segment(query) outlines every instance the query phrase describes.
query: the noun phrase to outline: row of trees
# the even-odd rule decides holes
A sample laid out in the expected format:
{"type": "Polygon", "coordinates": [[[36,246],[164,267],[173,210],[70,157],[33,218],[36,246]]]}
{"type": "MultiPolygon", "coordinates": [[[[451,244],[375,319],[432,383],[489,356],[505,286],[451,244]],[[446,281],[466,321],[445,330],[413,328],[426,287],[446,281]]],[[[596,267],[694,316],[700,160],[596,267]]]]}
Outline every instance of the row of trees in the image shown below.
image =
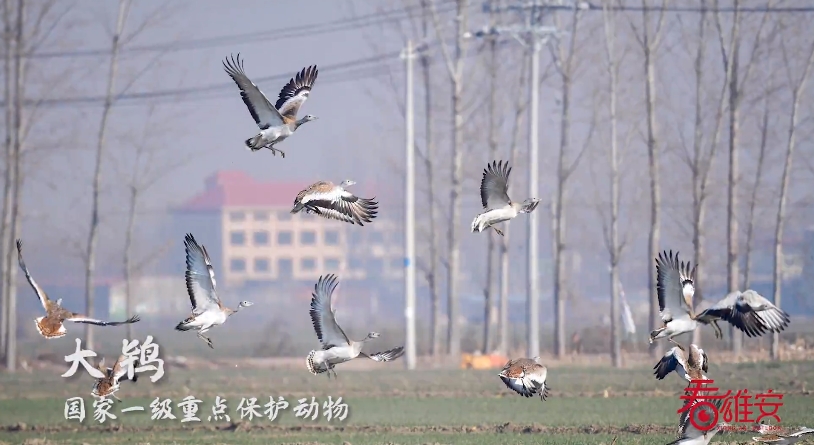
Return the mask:
{"type": "MultiPolygon", "coordinates": [[[[149,105],[142,117],[145,126],[112,125],[115,102],[158,63],[163,53],[142,58],[122,70],[119,53],[142,34],[163,24],[170,16],[167,2],[141,15],[140,21],[130,18],[132,1],[119,0],[112,28],[109,23],[101,23],[109,32],[109,52],[105,57],[107,65],[104,92],[92,88],[98,84],[87,81],[91,73],[83,71],[85,60],[75,60],[68,52],[50,57],[38,57],[46,49],[59,46],[71,29],[94,26],[83,14],[105,11],[105,6],[93,11],[77,10],[75,3],[62,1],[2,0],[2,41],[5,121],[3,162],[4,194],[0,232],[0,303],[0,349],[8,372],[14,372],[17,365],[17,254],[14,240],[20,237],[23,218],[22,192],[25,181],[41,182],[56,190],[73,178],[57,175],[43,168],[58,151],[71,153],[71,146],[86,147],[92,154],[92,169],[86,196],[90,196],[87,230],[82,238],[60,241],[72,248],[84,262],[86,316],[94,316],[94,288],[100,231],[107,219],[121,216],[106,215],[100,200],[109,189],[123,185],[125,190],[118,190],[126,199],[126,213],[118,227],[125,227],[122,269],[127,283],[126,300],[129,309],[131,277],[147,266],[156,256],[134,253],[138,230],[138,218],[144,194],[171,171],[186,161],[184,156],[156,158],[154,135],[160,134],[162,116],[156,105],[149,105]],[[71,119],[82,119],[81,113],[59,120],[50,109],[61,101],[49,99],[59,91],[78,91],[97,97],[103,93],[99,111],[94,140],[89,140],[71,119]],[[118,147],[114,158],[109,152],[111,146],[118,147]],[[105,172],[111,172],[111,178],[105,178],[105,172]]],[[[86,325],[85,346],[93,350],[94,340],[92,325],[86,325]]],[[[65,216],[49,215],[57,221],[66,221],[65,216]]],[[[78,159],[88,155],[74,152],[78,159]]]]}
{"type": "MultiPolygon", "coordinates": [[[[739,0],[701,0],[692,8],[673,9],[666,0],[604,1],[601,9],[556,9],[544,2],[487,1],[491,12],[478,14],[481,5],[465,0],[446,3],[422,0],[398,3],[413,12],[411,22],[393,22],[379,32],[423,43],[420,64],[424,108],[417,121],[425,123],[415,149],[423,163],[419,183],[427,197],[419,226],[426,230],[418,264],[431,292],[431,354],[460,354],[459,297],[462,268],[481,267],[478,261],[461,262],[460,229],[467,226],[469,215],[461,215],[462,190],[476,190],[485,160],[508,158],[513,165],[512,196],[521,199],[525,148],[520,139],[525,130],[528,81],[541,81],[544,101],[542,191],[550,190],[551,268],[539,271],[551,275],[554,320],[554,354],[566,354],[566,302],[574,287],[567,274],[568,253],[587,245],[584,233],[574,234],[570,227],[584,227],[604,241],[609,266],[608,289],[613,336],[609,348],[615,365],[620,366],[620,268],[623,264],[647,274],[650,304],[649,329],[661,325],[655,293],[655,258],[660,250],[682,244],[663,235],[665,229],[685,234],[691,242],[693,263],[698,265],[699,294],[717,284],[708,272],[718,266],[727,270],[725,287],[731,291],[750,287],[754,278],[755,239],[761,234],[774,232],[773,300],[780,306],[784,266],[783,241],[790,202],[805,202],[802,186],[811,170],[795,168],[798,146],[812,135],[811,108],[806,106],[814,42],[804,31],[809,14],[788,14],[777,1],[746,10],[739,0]],[[533,24],[538,13],[561,33],[548,41],[540,79],[528,79],[528,51],[505,34],[485,32],[482,39],[471,38],[479,26],[533,24]],[[443,337],[443,297],[447,300],[448,333],[443,337]],[[585,207],[594,209],[573,220],[566,216],[585,207]],[[646,250],[642,244],[633,234],[648,231],[646,250]],[[576,222],[593,212],[593,225],[576,222]],[[725,220],[709,217],[711,205],[715,214],[725,214],[725,220]]],[[[518,280],[520,266],[508,264],[509,230],[504,237],[487,232],[483,280],[485,322],[481,349],[508,352],[508,284],[518,280]]],[[[738,353],[742,347],[742,334],[731,332],[731,349],[738,353]]],[[[778,335],[773,336],[772,357],[779,356],[778,335]]],[[[511,232],[526,222],[519,218],[511,232]]]]}

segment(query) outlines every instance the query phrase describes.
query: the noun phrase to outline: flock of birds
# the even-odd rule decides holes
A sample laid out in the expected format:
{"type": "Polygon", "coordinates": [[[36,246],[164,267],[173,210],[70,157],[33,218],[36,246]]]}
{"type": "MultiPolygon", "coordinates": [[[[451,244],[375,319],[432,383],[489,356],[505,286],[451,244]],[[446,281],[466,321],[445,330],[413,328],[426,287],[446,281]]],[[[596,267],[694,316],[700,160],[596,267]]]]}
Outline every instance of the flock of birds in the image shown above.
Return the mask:
{"type": "MultiPolygon", "coordinates": [[[[650,333],[649,342],[665,338],[676,345],[668,351],[654,368],[657,380],[674,372],[687,381],[707,378],[708,356],[695,343],[685,348],[674,338],[694,331],[700,325],[712,325],[717,339],[723,336],[717,320],[725,320],[751,337],[783,330],[790,322],[789,315],[753,290],[735,291],[713,305],[701,300],[702,311],[696,312],[694,277],[696,268],[665,251],[657,259],[657,295],[663,326],[650,333]]],[[[274,105],[246,75],[239,54],[223,61],[225,71],[239,87],[241,97],[261,132],[245,140],[245,146],[253,152],[266,148],[285,157],[285,153],[275,146],[289,137],[303,124],[318,119],[310,114],[298,119],[298,111],[308,98],[318,75],[317,66],[305,67],[282,88],[274,105]]],[[[379,333],[371,332],[361,341],[351,340],[337,323],[331,296],[339,283],[335,274],[320,276],[314,287],[309,311],[312,324],[322,348],[310,351],[306,359],[306,368],[315,375],[326,373],[329,378],[336,365],[361,357],[380,362],[392,361],[404,355],[404,346],[371,354],[362,352],[365,342],[380,337],[379,333]]],[[[187,234],[184,241],[186,256],[185,281],[192,308],[191,315],[176,325],[178,331],[197,331],[197,336],[214,350],[212,340],[204,335],[212,328],[223,324],[232,315],[254,303],[242,300],[234,310],[224,305],[217,293],[214,270],[206,248],[198,243],[192,234],[187,234]]],[[[375,200],[357,197],[346,189],[355,181],[346,180],[337,185],[327,181],[318,181],[297,194],[291,213],[305,212],[361,226],[377,217],[378,204],[375,200]]],[[[508,180],[512,168],[505,161],[492,161],[483,171],[479,192],[484,211],[473,218],[471,232],[483,232],[490,228],[503,235],[497,224],[510,221],[521,213],[532,213],[541,201],[533,196],[518,204],[508,196],[508,180]]],[[[64,309],[61,300],[52,301],[29,273],[23,258],[21,241],[17,239],[18,263],[47,314],[35,319],[36,330],[46,340],[66,336],[65,321],[103,326],[114,326],[139,322],[138,314],[124,321],[103,321],[64,309]]],[[[498,375],[506,386],[524,397],[538,396],[545,401],[551,388],[546,382],[547,368],[539,362],[541,357],[510,359],[498,375]]],[[[104,376],[95,381],[92,394],[97,397],[112,395],[119,389],[119,382],[128,378],[121,356],[110,369],[104,366],[104,358],[96,367],[104,376]]],[[[707,444],[725,424],[720,422],[710,431],[700,431],[691,424],[688,409],[680,418],[679,438],[671,444],[692,445],[707,444]]],[[[814,430],[804,429],[796,433],[782,436],[766,434],[754,440],[768,443],[789,444],[814,430]]]]}

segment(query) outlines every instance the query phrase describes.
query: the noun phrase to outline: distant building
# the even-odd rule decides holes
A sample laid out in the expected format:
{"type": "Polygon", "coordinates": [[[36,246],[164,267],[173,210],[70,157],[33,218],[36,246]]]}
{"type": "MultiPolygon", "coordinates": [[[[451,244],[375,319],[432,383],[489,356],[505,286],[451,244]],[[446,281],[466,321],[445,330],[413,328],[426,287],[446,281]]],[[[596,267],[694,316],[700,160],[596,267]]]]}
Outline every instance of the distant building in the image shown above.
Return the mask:
{"type": "MultiPolygon", "coordinates": [[[[290,214],[296,194],[310,184],[303,182],[259,182],[242,171],[219,171],[205,179],[205,190],[173,210],[173,234],[182,237],[185,232],[192,232],[198,242],[206,246],[216,269],[218,282],[237,287],[254,283],[315,280],[321,274],[336,273],[344,280],[380,280],[397,279],[403,271],[402,249],[398,224],[381,213],[373,222],[362,227],[302,213],[294,215],[290,214]]],[[[363,196],[374,195],[369,184],[360,184],[353,190],[363,196]]]]}

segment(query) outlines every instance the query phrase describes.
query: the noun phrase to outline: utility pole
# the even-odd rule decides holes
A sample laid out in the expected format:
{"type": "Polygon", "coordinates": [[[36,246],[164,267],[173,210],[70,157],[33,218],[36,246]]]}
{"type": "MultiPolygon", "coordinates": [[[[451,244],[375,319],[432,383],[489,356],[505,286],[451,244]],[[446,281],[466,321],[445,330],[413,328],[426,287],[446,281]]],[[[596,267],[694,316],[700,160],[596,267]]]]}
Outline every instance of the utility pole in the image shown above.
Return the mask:
{"type": "Polygon", "coordinates": [[[413,60],[415,56],[412,40],[408,40],[406,49],[402,52],[401,57],[406,62],[405,115],[406,162],[405,195],[405,306],[406,344],[405,361],[407,370],[413,370],[416,366],[416,344],[415,311],[416,292],[415,285],[415,214],[414,209],[415,193],[415,155],[414,132],[413,73],[413,60]]]}
{"type": "MultiPolygon", "coordinates": [[[[522,11],[526,16],[526,24],[522,26],[501,26],[484,29],[473,34],[476,37],[506,33],[511,35],[525,47],[529,49],[531,57],[529,87],[530,102],[529,133],[529,186],[528,197],[539,197],[538,167],[539,161],[539,54],[543,44],[553,35],[557,34],[557,28],[540,25],[542,13],[546,7],[545,0],[534,0],[515,6],[510,6],[505,9],[522,11]]],[[[539,226],[536,211],[527,216],[528,251],[527,266],[527,351],[528,357],[538,356],[540,351],[539,306],[540,291],[539,284],[539,241],[538,230],[539,226]]],[[[483,5],[484,12],[492,12],[493,6],[488,2],[483,5]]]]}

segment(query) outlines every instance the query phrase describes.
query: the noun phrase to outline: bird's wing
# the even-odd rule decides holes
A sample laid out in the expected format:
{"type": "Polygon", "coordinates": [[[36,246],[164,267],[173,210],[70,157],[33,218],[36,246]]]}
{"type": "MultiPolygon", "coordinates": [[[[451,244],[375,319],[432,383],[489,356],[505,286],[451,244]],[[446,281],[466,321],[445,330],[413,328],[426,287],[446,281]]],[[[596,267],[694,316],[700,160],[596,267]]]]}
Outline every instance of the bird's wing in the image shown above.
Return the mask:
{"type": "Polygon", "coordinates": [[[238,53],[237,56],[225,59],[223,63],[225,70],[237,85],[241,91],[241,97],[249,110],[257,125],[262,129],[278,126],[285,124],[286,120],[277,109],[270,102],[258,87],[247,77],[243,69],[243,63],[238,53]]]}
{"type": "Polygon", "coordinates": [[[690,420],[690,414],[694,414],[697,418],[701,415],[693,413],[701,409],[707,414],[706,418],[714,418],[716,412],[720,412],[723,403],[723,399],[718,399],[716,400],[696,400],[691,402],[693,406],[683,412],[682,413],[680,419],[680,435],[682,439],[688,439],[697,438],[705,435],[708,431],[702,431],[695,427],[690,420]],[[700,403],[704,403],[697,407],[694,406],[700,403]],[[712,404],[714,407],[710,407],[707,403],[712,404]]]}
{"type": "Polygon", "coordinates": [[[503,207],[509,205],[511,201],[507,193],[508,189],[508,179],[512,168],[507,163],[492,161],[483,172],[480,188],[481,201],[484,209],[493,209],[503,207]]]}
{"type": "Polygon", "coordinates": [[[137,314],[124,321],[116,321],[112,322],[88,317],[84,315],[75,313],[70,313],[64,318],[67,320],[78,323],[90,324],[102,326],[115,326],[134,323],[140,321],[140,317],[137,314]]]}
{"type": "Polygon", "coordinates": [[[779,332],[789,325],[790,319],[789,314],[779,308],[767,299],[755,291],[750,289],[743,292],[736,301],[735,306],[749,306],[768,331],[779,332]]]}
{"type": "Polygon", "coordinates": [[[667,321],[678,315],[674,313],[680,307],[686,311],[689,310],[691,302],[687,302],[684,298],[682,287],[682,282],[686,279],[692,279],[689,268],[689,263],[679,262],[678,253],[677,251],[674,257],[672,252],[663,251],[656,259],[657,267],[657,293],[660,310],[662,314],[662,320],[667,321]]]}
{"type": "Polygon", "coordinates": [[[806,427],[801,427],[797,432],[790,434],[789,433],[789,437],[797,437],[802,436],[808,434],[814,433],[814,429],[806,427]]]}
{"type": "Polygon", "coordinates": [[[123,378],[127,376],[128,370],[126,367],[122,366],[122,364],[126,359],[126,357],[122,355],[117,360],[112,369],[112,373],[114,378],[114,381],[117,382],[123,378]]]}
{"type": "Polygon", "coordinates": [[[663,379],[672,372],[675,371],[678,366],[681,366],[686,372],[687,366],[683,353],[678,346],[675,346],[666,352],[657,364],[652,368],[655,370],[654,374],[658,380],[663,379]]]}
{"type": "Polygon", "coordinates": [[[374,353],[369,355],[364,353],[360,353],[360,355],[366,356],[366,357],[378,362],[386,362],[394,360],[400,357],[404,354],[404,346],[400,346],[386,351],[374,353]]]}
{"type": "Polygon", "coordinates": [[[702,312],[696,315],[696,320],[706,324],[719,319],[725,320],[743,332],[750,337],[756,337],[761,335],[766,332],[767,328],[763,323],[763,321],[752,308],[747,304],[737,304],[741,294],[738,290],[730,293],[725,297],[702,312]]]}
{"type": "Polygon", "coordinates": [[[28,282],[35,292],[44,309],[48,311],[50,301],[45,291],[38,285],[29,272],[24,261],[22,253],[22,241],[17,238],[16,243],[18,254],[18,260],[19,266],[22,270],[28,282]]]}
{"type": "Polygon", "coordinates": [[[211,261],[204,247],[200,246],[191,233],[186,234],[184,242],[186,254],[186,269],[185,276],[186,284],[193,310],[203,310],[215,306],[222,306],[216,291],[216,281],[211,261]]]}
{"type": "Polygon", "coordinates": [[[305,67],[283,87],[280,92],[275,107],[281,115],[288,119],[295,120],[299,109],[309,97],[310,92],[317,77],[318,71],[316,66],[305,67]]]}
{"type": "Polygon", "coordinates": [[[375,198],[367,199],[350,195],[334,200],[313,200],[308,202],[307,206],[309,210],[321,216],[363,226],[365,222],[370,223],[377,216],[378,210],[378,204],[375,200],[375,198]]]}
{"type": "Polygon", "coordinates": [[[331,274],[320,277],[315,285],[315,289],[312,295],[310,310],[310,315],[316,334],[324,349],[328,349],[335,346],[346,346],[350,344],[349,339],[337,323],[331,301],[333,292],[338,284],[336,275],[331,274]]]}
{"type": "Polygon", "coordinates": [[[763,443],[780,443],[784,442],[784,437],[774,434],[768,434],[752,438],[753,441],[763,443]]]}

